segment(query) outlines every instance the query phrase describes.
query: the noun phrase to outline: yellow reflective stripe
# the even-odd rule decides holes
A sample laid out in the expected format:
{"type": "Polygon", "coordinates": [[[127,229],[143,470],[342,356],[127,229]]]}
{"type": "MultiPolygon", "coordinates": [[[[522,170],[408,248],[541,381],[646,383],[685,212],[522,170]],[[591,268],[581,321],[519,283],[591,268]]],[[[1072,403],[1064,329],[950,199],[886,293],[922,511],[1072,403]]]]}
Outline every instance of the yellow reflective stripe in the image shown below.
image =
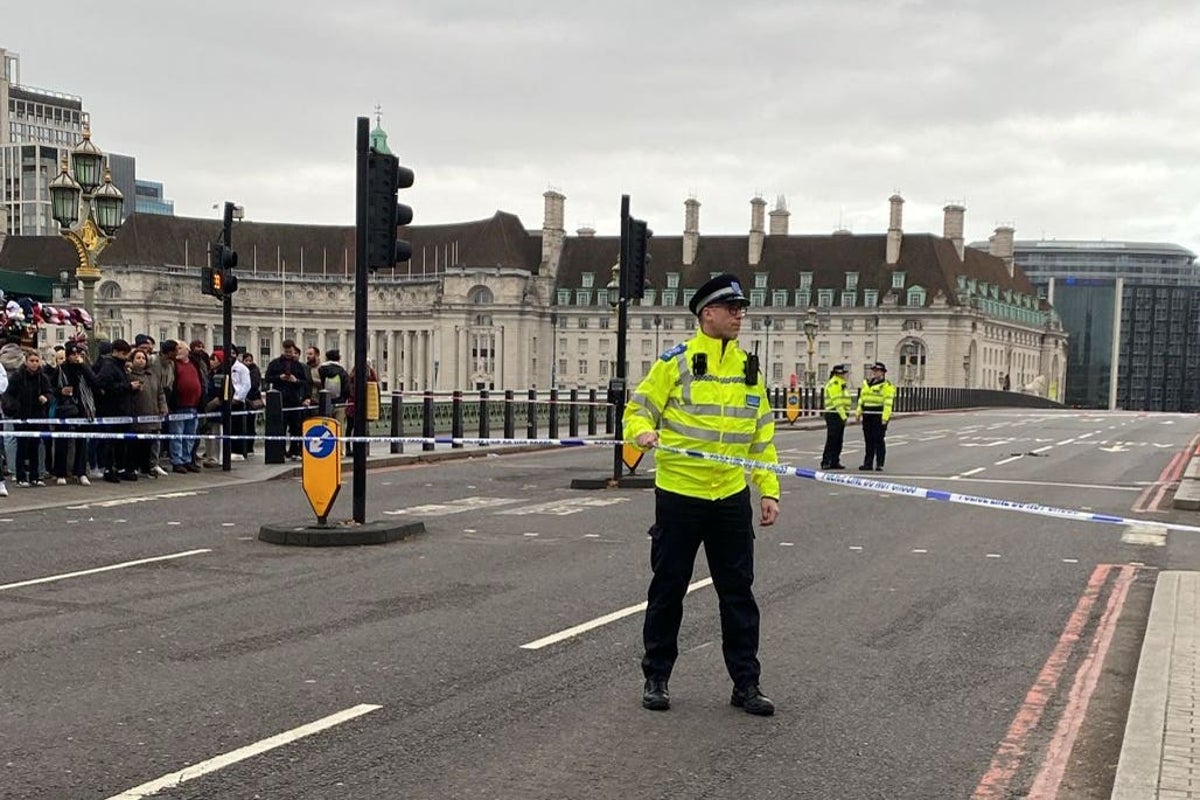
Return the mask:
{"type": "Polygon", "coordinates": [[[722,432],[685,424],[674,419],[668,417],[663,419],[662,429],[668,431],[700,441],[730,444],[750,444],[753,440],[753,433],[722,432]]]}
{"type": "Polygon", "coordinates": [[[651,413],[650,419],[656,419],[662,415],[662,409],[655,404],[650,398],[643,393],[635,392],[630,401],[633,404],[642,406],[651,413]]]}
{"type": "Polygon", "coordinates": [[[752,407],[732,406],[724,406],[713,404],[691,404],[680,402],[671,397],[668,401],[668,407],[678,409],[686,413],[696,416],[704,416],[752,419],[758,417],[758,410],[752,407]]]}
{"type": "Polygon", "coordinates": [[[760,430],[767,425],[770,425],[774,423],[773,414],[768,413],[763,415],[758,418],[756,427],[760,430]]]}

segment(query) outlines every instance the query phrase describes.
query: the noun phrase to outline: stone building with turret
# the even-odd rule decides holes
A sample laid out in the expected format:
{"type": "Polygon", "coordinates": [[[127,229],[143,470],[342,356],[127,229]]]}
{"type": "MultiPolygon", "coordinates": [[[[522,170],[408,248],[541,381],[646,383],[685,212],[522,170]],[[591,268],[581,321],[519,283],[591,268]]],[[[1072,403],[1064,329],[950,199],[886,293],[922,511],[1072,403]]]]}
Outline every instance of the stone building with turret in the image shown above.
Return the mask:
{"type": "MultiPolygon", "coordinates": [[[[997,229],[991,253],[963,246],[964,207],[947,205],[943,235],[903,230],[903,198],[889,198],[888,228],[881,234],[791,234],[789,211],[782,196],[768,214],[765,199],[752,198],[748,233],[703,235],[698,198],[685,200],[682,235],[666,235],[664,220],[649,221],[655,230],[644,298],[629,308],[628,376],[637,381],[659,353],[691,335],[696,323],[686,306],[696,288],[720,271],[738,275],[754,306],[741,334],[744,348],[758,351],[769,384],[822,383],[834,363],[848,363],[857,381],[868,363],[883,360],[899,385],[1022,389],[1058,398],[1062,390],[1066,338],[1054,313],[1012,261],[1012,229],[997,229]],[[810,350],[805,321],[817,323],[810,350]]],[[[541,230],[528,230],[516,216],[499,211],[488,219],[401,229],[414,251],[410,262],[371,276],[368,352],[387,387],[407,389],[601,387],[615,374],[616,332],[613,286],[620,241],[587,228],[566,233],[566,196],[547,190],[541,230]]],[[[264,359],[279,354],[282,340],[352,351],[354,236],[353,227],[256,223],[236,222],[232,239],[240,259],[232,338],[264,359]]],[[[112,339],[147,332],[157,339],[222,341],[220,302],[200,293],[200,270],[220,232],[219,220],[133,214],[100,257],[103,277],[97,289],[97,334],[112,339]]],[[[55,237],[10,236],[0,254],[0,270],[37,271],[52,277],[72,267],[55,237]]]]}

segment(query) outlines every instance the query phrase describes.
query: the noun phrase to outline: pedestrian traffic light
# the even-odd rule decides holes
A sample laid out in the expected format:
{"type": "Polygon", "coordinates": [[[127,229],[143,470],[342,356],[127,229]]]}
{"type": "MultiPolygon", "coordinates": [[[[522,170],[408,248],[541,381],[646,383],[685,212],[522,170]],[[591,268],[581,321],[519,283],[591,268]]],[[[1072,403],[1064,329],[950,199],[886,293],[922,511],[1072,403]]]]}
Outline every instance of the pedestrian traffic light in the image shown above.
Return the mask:
{"type": "Polygon", "coordinates": [[[399,189],[407,189],[413,185],[414,173],[409,169],[400,165],[396,155],[371,150],[368,155],[366,256],[368,269],[372,271],[382,267],[393,267],[398,263],[407,262],[411,257],[412,250],[410,242],[397,238],[397,227],[410,224],[414,215],[411,207],[397,202],[396,194],[399,189]]]}
{"type": "Polygon", "coordinates": [[[651,258],[648,251],[649,243],[653,233],[648,227],[645,221],[630,217],[629,222],[629,233],[630,263],[623,294],[626,299],[642,299],[645,293],[646,277],[651,258]]]}
{"type": "Polygon", "coordinates": [[[237,291],[238,283],[234,270],[237,265],[237,253],[222,243],[212,243],[210,247],[210,261],[209,266],[202,268],[202,293],[220,298],[237,291]]]}

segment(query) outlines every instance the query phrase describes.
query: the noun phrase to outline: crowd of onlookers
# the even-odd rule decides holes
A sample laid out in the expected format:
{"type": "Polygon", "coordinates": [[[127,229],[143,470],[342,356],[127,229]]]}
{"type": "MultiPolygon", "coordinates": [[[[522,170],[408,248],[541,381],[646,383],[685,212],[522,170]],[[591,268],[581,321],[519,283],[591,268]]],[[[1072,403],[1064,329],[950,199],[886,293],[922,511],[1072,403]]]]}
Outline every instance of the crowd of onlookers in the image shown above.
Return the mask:
{"type": "Polygon", "coordinates": [[[351,374],[342,367],[338,350],[328,350],[322,362],[318,348],[309,346],[302,357],[295,341],[283,341],[283,353],[261,371],[252,354],[235,345],[228,354],[219,348],[209,352],[199,339],[186,344],[170,339],[157,344],[152,337],[140,333],[131,343],[122,339],[97,343],[98,358],[92,363],[85,343],[73,341],[43,351],[12,340],[0,347],[0,497],[8,495],[6,479],[23,488],[75,482],[87,486],[95,479],[114,483],[198,472],[222,465],[222,403],[228,398],[231,407],[230,448],[233,462],[254,457],[259,414],[269,388],[280,391],[288,437],[287,457],[300,458],[301,422],[308,409],[316,407],[319,391],[328,390],[335,405],[334,417],[344,424],[354,411],[351,374]],[[145,434],[138,437],[92,436],[88,433],[145,434]],[[23,431],[50,432],[38,437],[11,435],[23,431]]]}

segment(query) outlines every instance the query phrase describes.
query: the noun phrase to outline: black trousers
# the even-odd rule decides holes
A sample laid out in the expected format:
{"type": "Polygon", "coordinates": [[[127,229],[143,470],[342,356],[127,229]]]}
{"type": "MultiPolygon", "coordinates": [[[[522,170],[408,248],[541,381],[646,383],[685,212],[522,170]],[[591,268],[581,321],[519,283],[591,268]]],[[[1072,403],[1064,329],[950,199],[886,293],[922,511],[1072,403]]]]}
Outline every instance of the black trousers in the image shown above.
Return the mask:
{"type": "Polygon", "coordinates": [[[656,489],[655,523],[651,530],[651,564],[653,571],[643,632],[645,651],[642,666],[645,677],[669,678],[678,655],[678,634],[682,619],[683,603],[699,547],[703,544],[719,605],[723,653],[728,672],[736,687],[759,682],[760,666],[757,656],[759,641],[759,611],[752,592],[754,536],[749,488],[718,501],[702,500],[656,489]]]}
{"type": "Polygon", "coordinates": [[[824,416],[827,432],[825,444],[821,462],[822,468],[831,467],[840,464],[841,454],[843,446],[845,422],[838,413],[825,412],[824,416]]]}
{"type": "Polygon", "coordinates": [[[291,410],[284,410],[284,420],[289,438],[286,455],[298,457],[302,455],[303,442],[302,437],[302,423],[306,409],[295,408],[291,410]]]}
{"type": "Polygon", "coordinates": [[[885,439],[886,427],[882,420],[882,408],[874,409],[863,407],[862,424],[866,452],[863,463],[864,466],[884,466],[886,451],[885,439]]]}

